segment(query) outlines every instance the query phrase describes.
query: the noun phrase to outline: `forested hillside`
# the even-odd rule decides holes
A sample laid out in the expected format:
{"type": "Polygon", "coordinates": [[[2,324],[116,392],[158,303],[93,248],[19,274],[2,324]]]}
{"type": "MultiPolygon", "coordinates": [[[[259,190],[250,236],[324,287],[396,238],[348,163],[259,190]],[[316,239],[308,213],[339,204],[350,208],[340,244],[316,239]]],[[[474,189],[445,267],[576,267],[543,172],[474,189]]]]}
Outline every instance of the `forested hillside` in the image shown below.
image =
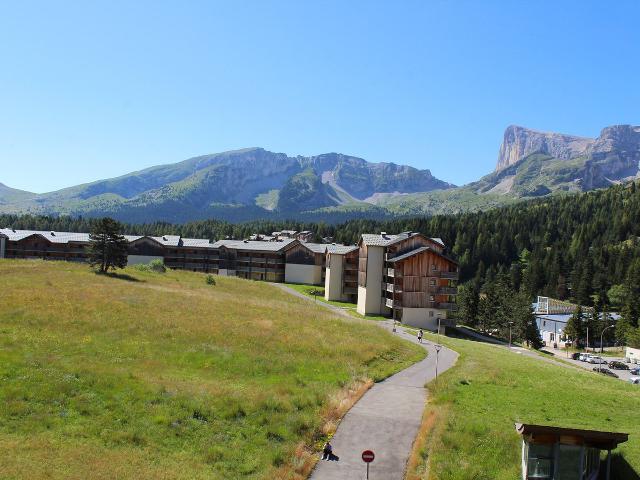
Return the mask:
{"type": "MultiPolygon", "coordinates": [[[[502,272],[509,273],[515,287],[531,295],[542,294],[591,305],[593,295],[606,293],[615,285],[624,284],[631,267],[640,269],[640,189],[632,183],[593,192],[534,200],[484,212],[416,218],[406,218],[388,221],[354,220],[338,225],[292,222],[257,222],[234,224],[212,220],[175,225],[160,223],[127,225],[127,234],[178,234],[191,237],[226,238],[242,238],[256,232],[269,233],[283,228],[314,231],[318,239],[329,236],[342,243],[355,243],[361,233],[382,231],[393,232],[411,230],[442,238],[460,262],[462,282],[474,279],[480,284],[502,272]]],[[[49,230],[89,231],[93,220],[81,219],[1,215],[0,226],[49,230]]]]}

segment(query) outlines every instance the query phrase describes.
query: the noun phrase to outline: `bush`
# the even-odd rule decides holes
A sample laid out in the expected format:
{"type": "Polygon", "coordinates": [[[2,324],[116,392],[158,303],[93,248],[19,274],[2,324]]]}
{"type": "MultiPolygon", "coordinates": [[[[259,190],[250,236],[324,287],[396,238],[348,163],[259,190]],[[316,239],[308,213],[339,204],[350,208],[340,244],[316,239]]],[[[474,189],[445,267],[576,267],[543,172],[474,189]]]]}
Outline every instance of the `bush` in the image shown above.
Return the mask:
{"type": "Polygon", "coordinates": [[[206,283],[209,285],[216,285],[216,282],[214,276],[210,274],[208,274],[206,278],[206,283]]]}
{"type": "Polygon", "coordinates": [[[147,264],[140,264],[135,266],[136,269],[140,271],[144,271],[160,273],[166,273],[166,267],[161,259],[156,259],[147,264]]]}

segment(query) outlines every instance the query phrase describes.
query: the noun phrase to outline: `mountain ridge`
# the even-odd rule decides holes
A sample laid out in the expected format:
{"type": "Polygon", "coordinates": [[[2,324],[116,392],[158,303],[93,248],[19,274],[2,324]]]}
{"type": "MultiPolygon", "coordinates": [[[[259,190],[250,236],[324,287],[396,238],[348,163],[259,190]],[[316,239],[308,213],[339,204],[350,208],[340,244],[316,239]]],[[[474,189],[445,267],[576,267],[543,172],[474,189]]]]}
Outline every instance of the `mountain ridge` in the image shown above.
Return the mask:
{"type": "Polygon", "coordinates": [[[538,131],[512,125],[505,130],[495,170],[476,181],[459,187],[434,177],[429,169],[420,169],[392,162],[372,163],[358,157],[334,152],[311,156],[290,156],[254,147],[193,157],[176,163],[151,167],[113,178],[101,180],[42,194],[35,194],[13,189],[0,184],[0,213],[23,213],[82,216],[110,216],[128,222],[168,221],[175,223],[210,218],[232,221],[286,218],[332,222],[355,218],[383,218],[401,215],[426,215],[483,210],[513,203],[522,199],[592,190],[638,178],[640,159],[640,126],[620,125],[605,127],[597,138],[538,131]]]}

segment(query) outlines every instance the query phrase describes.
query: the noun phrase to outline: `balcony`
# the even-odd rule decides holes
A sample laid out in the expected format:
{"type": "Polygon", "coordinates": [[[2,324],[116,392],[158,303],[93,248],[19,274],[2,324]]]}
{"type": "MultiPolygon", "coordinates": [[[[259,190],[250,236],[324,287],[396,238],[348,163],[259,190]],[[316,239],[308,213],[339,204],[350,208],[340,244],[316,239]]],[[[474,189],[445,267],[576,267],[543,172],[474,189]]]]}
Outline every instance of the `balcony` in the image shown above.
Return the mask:
{"type": "Polygon", "coordinates": [[[440,273],[440,278],[447,279],[452,279],[457,280],[459,277],[459,272],[451,272],[443,271],[441,272],[440,273]]]}
{"type": "Polygon", "coordinates": [[[437,288],[437,293],[443,295],[457,295],[457,287],[443,286],[441,286],[437,288]]]}
{"type": "Polygon", "coordinates": [[[436,308],[452,311],[457,311],[458,307],[456,303],[446,302],[438,302],[436,308]]]}
{"type": "Polygon", "coordinates": [[[399,300],[395,300],[387,298],[385,301],[385,306],[389,308],[397,308],[401,306],[401,302],[399,300]]]}

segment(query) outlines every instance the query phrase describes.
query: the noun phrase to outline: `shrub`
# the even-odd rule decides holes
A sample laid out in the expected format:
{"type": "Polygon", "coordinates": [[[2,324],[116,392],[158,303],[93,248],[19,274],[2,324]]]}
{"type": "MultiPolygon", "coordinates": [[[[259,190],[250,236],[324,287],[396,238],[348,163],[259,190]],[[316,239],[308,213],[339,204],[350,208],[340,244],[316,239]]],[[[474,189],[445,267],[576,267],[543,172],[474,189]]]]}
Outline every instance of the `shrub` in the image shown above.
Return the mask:
{"type": "Polygon", "coordinates": [[[216,282],[214,276],[210,274],[208,274],[206,278],[206,283],[209,285],[216,285],[216,282]]]}
{"type": "Polygon", "coordinates": [[[136,269],[140,271],[147,272],[166,273],[166,267],[161,259],[156,259],[147,264],[140,264],[135,266],[136,269]]]}

